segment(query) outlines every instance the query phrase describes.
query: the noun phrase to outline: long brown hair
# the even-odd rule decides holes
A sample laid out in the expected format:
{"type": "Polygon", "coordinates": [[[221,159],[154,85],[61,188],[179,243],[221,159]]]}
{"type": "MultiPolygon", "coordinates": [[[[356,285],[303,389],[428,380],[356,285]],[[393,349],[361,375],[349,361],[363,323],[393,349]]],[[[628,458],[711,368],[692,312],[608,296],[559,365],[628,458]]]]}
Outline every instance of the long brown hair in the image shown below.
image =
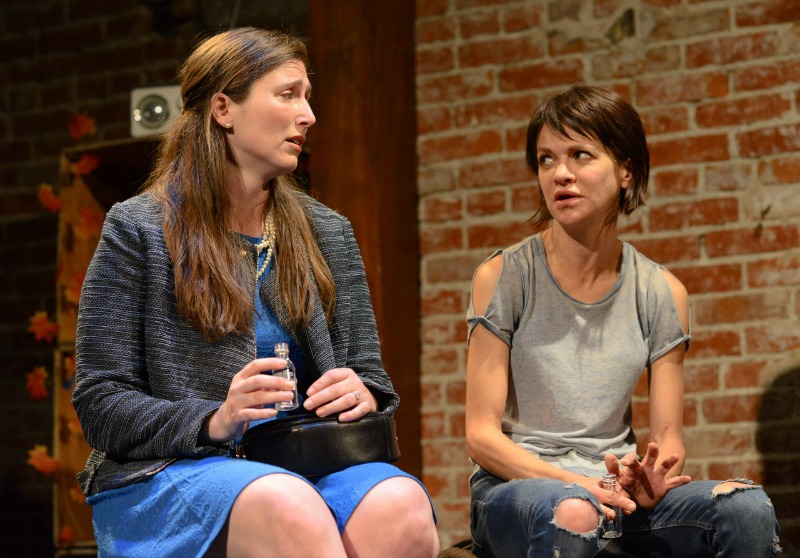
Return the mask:
{"type": "MultiPolygon", "coordinates": [[[[305,46],[301,41],[282,32],[251,28],[238,28],[215,35],[202,42],[187,59],[180,73],[183,110],[164,137],[155,167],[145,187],[164,202],[165,212],[163,224],[165,241],[174,265],[175,290],[178,310],[191,326],[200,331],[208,341],[215,341],[230,333],[243,334],[252,331],[254,306],[249,283],[254,277],[243,265],[242,245],[231,231],[231,205],[226,192],[226,142],[223,129],[212,121],[211,99],[219,91],[238,103],[246,99],[255,81],[284,63],[295,60],[308,64],[305,46]]],[[[280,270],[279,290],[292,324],[298,330],[306,325],[313,309],[314,291],[318,291],[329,322],[335,305],[335,289],[330,270],[318,247],[293,178],[287,174],[270,181],[266,211],[273,211],[277,234],[276,264],[280,270]]]]}

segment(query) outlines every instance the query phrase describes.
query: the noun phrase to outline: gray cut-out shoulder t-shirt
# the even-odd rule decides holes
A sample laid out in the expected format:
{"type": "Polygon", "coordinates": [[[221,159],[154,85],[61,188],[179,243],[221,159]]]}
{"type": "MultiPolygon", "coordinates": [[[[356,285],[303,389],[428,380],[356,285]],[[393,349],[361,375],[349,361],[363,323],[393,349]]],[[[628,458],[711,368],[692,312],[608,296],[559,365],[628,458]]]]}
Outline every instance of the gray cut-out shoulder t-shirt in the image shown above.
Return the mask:
{"type": "Polygon", "coordinates": [[[564,468],[586,468],[604,472],[603,456],[607,453],[622,455],[636,450],[635,437],[631,427],[630,401],[635,387],[645,367],[682,343],[688,344],[690,336],[684,331],[669,287],[662,273],[663,268],[636,251],[632,245],[623,242],[621,272],[615,284],[603,298],[590,304],[577,301],[560,289],[547,263],[541,236],[537,234],[490,257],[502,254],[502,270],[484,316],[475,316],[471,302],[467,315],[468,337],[479,323],[510,347],[509,389],[502,429],[512,440],[541,458],[564,468]]]}

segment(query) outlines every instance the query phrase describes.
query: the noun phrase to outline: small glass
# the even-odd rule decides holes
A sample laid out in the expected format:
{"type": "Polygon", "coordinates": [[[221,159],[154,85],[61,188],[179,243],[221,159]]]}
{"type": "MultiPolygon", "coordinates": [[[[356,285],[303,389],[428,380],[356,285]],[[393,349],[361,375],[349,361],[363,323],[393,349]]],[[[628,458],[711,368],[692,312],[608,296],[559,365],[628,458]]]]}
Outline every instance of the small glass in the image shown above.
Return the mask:
{"type": "Polygon", "coordinates": [[[289,348],[287,343],[281,342],[274,345],[274,351],[276,358],[282,359],[286,361],[286,368],[282,370],[273,371],[273,376],[281,377],[290,381],[294,382],[293,396],[292,400],[279,402],[275,403],[274,408],[279,411],[288,411],[293,410],[299,407],[299,403],[297,385],[296,369],[289,357],[289,348]]]}
{"type": "MultiPolygon", "coordinates": [[[[601,538],[608,539],[612,539],[622,537],[622,519],[623,515],[620,506],[608,506],[612,508],[615,514],[614,518],[610,520],[604,517],[603,523],[604,531],[601,538]]],[[[602,480],[603,488],[616,493],[616,475],[609,473],[603,475],[602,480]]]]}

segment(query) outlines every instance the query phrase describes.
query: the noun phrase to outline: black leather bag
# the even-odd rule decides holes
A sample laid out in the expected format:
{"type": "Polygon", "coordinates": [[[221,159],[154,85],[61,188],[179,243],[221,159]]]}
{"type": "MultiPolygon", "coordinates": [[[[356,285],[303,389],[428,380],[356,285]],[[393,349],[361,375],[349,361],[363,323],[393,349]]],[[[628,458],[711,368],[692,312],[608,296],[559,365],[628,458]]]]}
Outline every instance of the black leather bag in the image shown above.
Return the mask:
{"type": "Polygon", "coordinates": [[[281,418],[261,423],[247,430],[234,449],[235,456],[278,466],[307,477],[320,477],[359,464],[371,462],[394,462],[400,455],[395,422],[392,417],[378,413],[369,413],[360,419],[350,422],[339,422],[336,417],[319,418],[314,415],[281,418]]]}

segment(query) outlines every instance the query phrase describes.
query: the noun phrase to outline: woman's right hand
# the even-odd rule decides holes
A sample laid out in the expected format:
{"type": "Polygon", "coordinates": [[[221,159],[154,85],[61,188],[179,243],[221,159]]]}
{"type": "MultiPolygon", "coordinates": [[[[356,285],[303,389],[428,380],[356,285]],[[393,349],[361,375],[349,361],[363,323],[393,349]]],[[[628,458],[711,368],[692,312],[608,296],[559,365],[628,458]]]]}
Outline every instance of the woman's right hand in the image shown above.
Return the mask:
{"type": "Polygon", "coordinates": [[[279,402],[292,400],[294,382],[264,372],[284,369],[286,365],[285,360],[274,358],[262,358],[251,361],[233,377],[225,402],[205,421],[201,435],[202,442],[216,444],[223,443],[233,440],[244,433],[250,421],[270,419],[277,415],[277,410],[266,406],[279,402]]]}

